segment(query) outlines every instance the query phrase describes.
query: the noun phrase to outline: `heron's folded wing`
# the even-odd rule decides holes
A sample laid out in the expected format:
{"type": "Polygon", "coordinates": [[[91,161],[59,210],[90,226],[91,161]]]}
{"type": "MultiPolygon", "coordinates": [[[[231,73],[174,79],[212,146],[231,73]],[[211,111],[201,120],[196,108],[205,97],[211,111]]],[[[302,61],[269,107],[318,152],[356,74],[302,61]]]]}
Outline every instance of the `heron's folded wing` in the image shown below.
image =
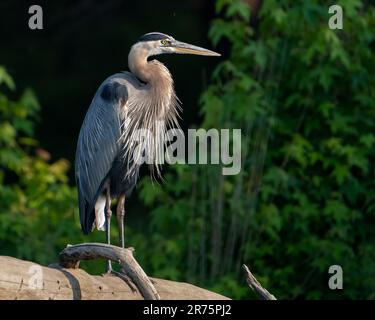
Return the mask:
{"type": "Polygon", "coordinates": [[[109,82],[102,85],[95,96],[87,113],[81,129],[78,141],[75,166],[76,181],[78,190],[80,217],[81,225],[85,234],[91,231],[95,216],[94,209],[95,203],[99,194],[102,190],[106,178],[119,151],[119,140],[121,133],[120,111],[121,105],[125,105],[127,98],[127,91],[126,86],[115,82],[109,82]]]}

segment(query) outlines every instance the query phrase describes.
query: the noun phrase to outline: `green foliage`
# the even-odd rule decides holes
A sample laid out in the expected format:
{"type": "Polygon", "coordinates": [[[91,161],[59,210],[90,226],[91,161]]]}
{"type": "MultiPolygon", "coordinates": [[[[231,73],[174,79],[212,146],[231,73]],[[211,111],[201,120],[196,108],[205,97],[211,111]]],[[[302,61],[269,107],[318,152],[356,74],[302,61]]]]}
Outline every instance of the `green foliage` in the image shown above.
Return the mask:
{"type": "Polygon", "coordinates": [[[33,139],[34,124],[37,119],[39,108],[38,101],[31,90],[27,90],[15,101],[10,100],[3,92],[7,90],[15,91],[15,84],[4,68],[0,68],[0,83],[2,90],[0,94],[0,169],[0,243],[1,253],[27,259],[34,259],[43,263],[50,263],[52,258],[56,259],[57,252],[69,241],[71,233],[70,229],[72,214],[75,209],[75,190],[68,186],[66,173],[69,167],[67,161],[61,160],[52,163],[48,161],[50,156],[47,152],[39,148],[37,141],[33,139]]]}
{"type": "Polygon", "coordinates": [[[323,1],[264,1],[259,14],[259,24],[253,29],[250,23],[251,10],[242,0],[217,0],[216,10],[222,17],[213,21],[209,34],[214,44],[224,40],[232,45],[229,57],[218,66],[213,75],[213,84],[201,95],[201,108],[204,119],[201,125],[206,128],[242,128],[242,169],[240,175],[221,177],[221,166],[176,166],[169,171],[162,186],[153,186],[144,181],[141,187],[141,196],[152,211],[149,238],[141,240],[147,243],[141,252],[153,273],[181,280],[188,280],[238,298],[253,297],[246,287],[240,267],[242,263],[248,263],[264,285],[279,298],[375,298],[375,262],[374,186],[375,136],[375,58],[374,49],[375,11],[373,6],[364,6],[362,1],[341,1],[344,12],[344,30],[329,30],[328,25],[328,5],[323,1]],[[330,291],[327,286],[329,265],[340,264],[344,271],[344,291],[330,291]]]}

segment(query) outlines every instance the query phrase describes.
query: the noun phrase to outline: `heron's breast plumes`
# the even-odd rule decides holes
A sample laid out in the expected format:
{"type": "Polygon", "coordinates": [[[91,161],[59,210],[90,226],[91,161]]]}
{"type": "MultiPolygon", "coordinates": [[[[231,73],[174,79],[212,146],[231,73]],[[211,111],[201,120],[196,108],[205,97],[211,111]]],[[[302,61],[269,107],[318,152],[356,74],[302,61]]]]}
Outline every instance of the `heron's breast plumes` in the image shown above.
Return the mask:
{"type": "Polygon", "coordinates": [[[171,128],[179,128],[178,120],[180,108],[180,103],[175,93],[172,78],[167,68],[160,62],[153,60],[148,63],[148,71],[149,82],[130,96],[122,113],[122,134],[120,142],[122,146],[124,159],[127,163],[126,178],[131,178],[134,174],[138,174],[138,169],[139,165],[145,162],[151,165],[150,167],[152,176],[160,176],[162,163],[161,158],[165,148],[164,140],[165,132],[171,128]]]}

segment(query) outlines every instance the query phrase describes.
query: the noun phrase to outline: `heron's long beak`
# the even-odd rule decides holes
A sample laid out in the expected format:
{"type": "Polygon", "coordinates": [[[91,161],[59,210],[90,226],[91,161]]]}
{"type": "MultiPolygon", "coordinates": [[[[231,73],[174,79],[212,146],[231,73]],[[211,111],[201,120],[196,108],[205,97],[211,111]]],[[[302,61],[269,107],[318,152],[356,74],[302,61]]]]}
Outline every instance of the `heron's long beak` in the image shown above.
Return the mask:
{"type": "Polygon", "coordinates": [[[175,53],[184,54],[202,55],[205,56],[220,56],[222,55],[213,51],[189,44],[182,42],[178,41],[174,41],[172,45],[175,49],[175,53]]]}

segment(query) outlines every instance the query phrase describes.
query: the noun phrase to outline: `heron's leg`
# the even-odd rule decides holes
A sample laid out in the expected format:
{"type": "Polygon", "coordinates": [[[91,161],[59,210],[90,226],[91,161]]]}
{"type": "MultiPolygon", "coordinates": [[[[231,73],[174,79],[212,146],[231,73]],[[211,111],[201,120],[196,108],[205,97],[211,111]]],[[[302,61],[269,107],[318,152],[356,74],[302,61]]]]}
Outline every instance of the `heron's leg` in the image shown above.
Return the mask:
{"type": "MultiPolygon", "coordinates": [[[[105,213],[106,223],[106,240],[107,244],[110,244],[110,226],[111,218],[112,214],[111,207],[110,190],[108,186],[106,193],[105,213]]],[[[112,272],[112,265],[110,260],[108,260],[107,263],[107,273],[112,272]]]]}
{"type": "Polygon", "coordinates": [[[120,245],[123,249],[125,247],[124,238],[124,227],[125,207],[125,195],[121,195],[118,201],[117,208],[117,216],[119,232],[119,239],[120,245]]]}

